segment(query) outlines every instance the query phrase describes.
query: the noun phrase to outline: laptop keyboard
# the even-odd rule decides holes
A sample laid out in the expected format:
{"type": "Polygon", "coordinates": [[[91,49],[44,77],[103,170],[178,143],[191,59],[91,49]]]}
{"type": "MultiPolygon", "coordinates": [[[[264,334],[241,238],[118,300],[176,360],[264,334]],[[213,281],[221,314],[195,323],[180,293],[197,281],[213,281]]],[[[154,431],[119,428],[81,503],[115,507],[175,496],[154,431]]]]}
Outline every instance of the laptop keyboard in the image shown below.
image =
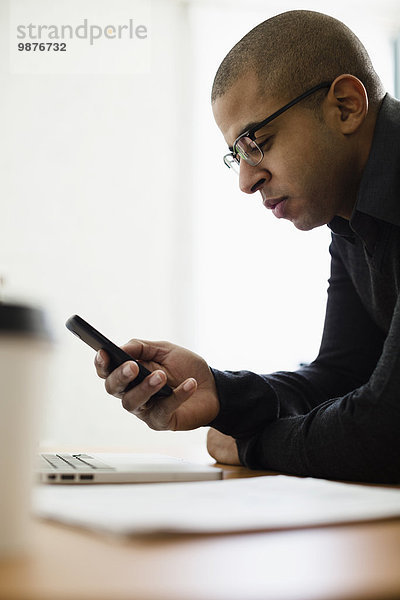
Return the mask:
{"type": "Polygon", "coordinates": [[[51,453],[43,453],[37,456],[37,469],[39,480],[43,482],[54,483],[71,482],[80,483],[95,481],[94,473],[102,473],[116,471],[115,468],[96,458],[87,454],[51,453]]]}
{"type": "Polygon", "coordinates": [[[104,462],[87,454],[74,454],[62,453],[58,454],[48,453],[43,453],[39,455],[39,462],[38,466],[41,471],[68,471],[72,472],[81,471],[90,472],[90,470],[115,471],[115,468],[110,466],[104,462]]]}

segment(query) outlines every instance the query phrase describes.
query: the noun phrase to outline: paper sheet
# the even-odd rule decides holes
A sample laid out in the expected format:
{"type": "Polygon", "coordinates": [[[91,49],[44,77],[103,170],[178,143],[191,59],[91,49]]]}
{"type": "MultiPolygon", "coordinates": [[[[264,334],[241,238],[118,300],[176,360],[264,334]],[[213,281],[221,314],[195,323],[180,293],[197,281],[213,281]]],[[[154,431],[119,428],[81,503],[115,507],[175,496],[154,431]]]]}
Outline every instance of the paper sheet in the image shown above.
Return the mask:
{"type": "Polygon", "coordinates": [[[35,493],[34,509],[37,515],[67,523],[116,534],[180,533],[213,533],[268,530],[360,521],[393,517],[400,517],[400,488],[394,489],[333,482],[309,478],[300,478],[285,476],[266,476],[220,481],[183,483],[62,486],[39,486],[35,493]]]}

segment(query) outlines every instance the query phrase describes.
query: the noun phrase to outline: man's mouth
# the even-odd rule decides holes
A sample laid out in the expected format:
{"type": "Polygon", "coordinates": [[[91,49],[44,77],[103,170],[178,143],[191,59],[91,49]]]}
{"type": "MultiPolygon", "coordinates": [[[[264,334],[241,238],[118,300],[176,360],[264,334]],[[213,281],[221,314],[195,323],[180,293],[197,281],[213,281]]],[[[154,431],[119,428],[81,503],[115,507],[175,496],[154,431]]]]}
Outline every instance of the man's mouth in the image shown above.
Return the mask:
{"type": "Polygon", "coordinates": [[[282,218],[284,215],[284,208],[285,202],[287,199],[286,195],[281,197],[271,198],[264,198],[263,203],[266,208],[273,211],[274,215],[278,218],[282,218]]]}

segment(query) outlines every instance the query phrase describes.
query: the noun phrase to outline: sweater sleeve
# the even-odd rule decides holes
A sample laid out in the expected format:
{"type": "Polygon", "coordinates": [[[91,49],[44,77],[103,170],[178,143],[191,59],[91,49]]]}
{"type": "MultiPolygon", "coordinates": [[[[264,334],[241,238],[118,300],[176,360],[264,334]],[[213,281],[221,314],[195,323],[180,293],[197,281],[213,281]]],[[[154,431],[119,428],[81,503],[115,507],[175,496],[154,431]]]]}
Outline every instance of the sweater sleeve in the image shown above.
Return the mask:
{"type": "Polygon", "coordinates": [[[308,366],[293,373],[281,372],[265,375],[213,371],[221,403],[221,412],[211,425],[236,438],[241,462],[249,467],[273,469],[303,475],[370,481],[389,481],[400,480],[400,464],[392,458],[396,443],[400,424],[398,396],[394,390],[400,388],[400,306],[396,307],[388,336],[374,323],[363,306],[333,242],[331,248],[332,264],[324,331],[320,351],[316,360],[308,366]],[[383,392],[382,380],[388,384],[383,392]]]}
{"type": "Polygon", "coordinates": [[[383,483],[400,483],[400,298],[398,298],[391,326],[382,354],[370,379],[365,384],[343,396],[325,401],[304,415],[289,416],[269,422],[259,433],[237,442],[241,462],[250,468],[267,468],[299,475],[383,483]]]}

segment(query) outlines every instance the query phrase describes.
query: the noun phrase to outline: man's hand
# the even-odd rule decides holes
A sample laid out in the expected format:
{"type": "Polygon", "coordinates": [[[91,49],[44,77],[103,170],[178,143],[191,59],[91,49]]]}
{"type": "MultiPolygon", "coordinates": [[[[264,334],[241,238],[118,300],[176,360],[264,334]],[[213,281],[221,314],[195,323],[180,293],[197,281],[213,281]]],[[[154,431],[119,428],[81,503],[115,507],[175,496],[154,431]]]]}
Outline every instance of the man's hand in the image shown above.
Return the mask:
{"type": "Polygon", "coordinates": [[[206,362],[199,356],[185,349],[166,342],[153,342],[132,340],[122,349],[152,372],[145,380],[125,393],[126,386],[138,375],[138,366],[134,361],[125,363],[110,373],[108,369],[109,360],[106,352],[102,350],[96,354],[95,365],[98,375],[104,379],[107,392],[122,400],[122,404],[125,409],[147,423],[150,428],[157,430],[190,430],[209,423],[217,416],[220,408],[214,378],[206,362]],[[159,399],[150,398],[167,383],[174,389],[170,397],[159,399]]]}
{"type": "Polygon", "coordinates": [[[209,453],[217,462],[232,465],[241,465],[239,458],[235,439],[232,437],[221,433],[215,429],[210,428],[207,437],[207,449],[209,453]]]}

